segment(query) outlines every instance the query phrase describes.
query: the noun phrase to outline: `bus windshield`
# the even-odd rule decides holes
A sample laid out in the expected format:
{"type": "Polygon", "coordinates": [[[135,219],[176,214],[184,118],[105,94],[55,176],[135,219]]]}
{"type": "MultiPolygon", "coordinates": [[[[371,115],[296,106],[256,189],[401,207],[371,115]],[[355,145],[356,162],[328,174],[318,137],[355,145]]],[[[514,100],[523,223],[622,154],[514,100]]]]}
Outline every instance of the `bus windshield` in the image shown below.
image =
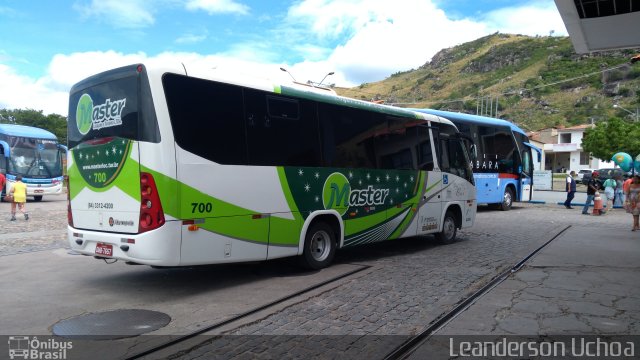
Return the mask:
{"type": "Polygon", "coordinates": [[[110,137],[120,137],[125,139],[155,142],[159,142],[159,133],[144,67],[133,65],[105,72],[100,78],[90,78],[75,85],[70,92],[70,103],[68,135],[68,143],[70,149],[85,141],[110,137]]]}
{"type": "Polygon", "coordinates": [[[39,139],[22,137],[9,137],[9,145],[12,155],[8,162],[8,173],[15,175],[20,175],[31,178],[49,178],[62,176],[62,163],[60,154],[56,142],[52,140],[39,139]]]}

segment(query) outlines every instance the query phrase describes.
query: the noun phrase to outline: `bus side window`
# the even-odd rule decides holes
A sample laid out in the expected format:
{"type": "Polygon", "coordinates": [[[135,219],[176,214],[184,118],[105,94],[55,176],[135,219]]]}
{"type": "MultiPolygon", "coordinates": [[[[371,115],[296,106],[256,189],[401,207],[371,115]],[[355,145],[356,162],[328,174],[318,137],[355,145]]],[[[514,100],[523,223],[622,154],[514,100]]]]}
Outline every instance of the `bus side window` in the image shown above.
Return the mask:
{"type": "Polygon", "coordinates": [[[386,126],[385,118],[373,116],[373,113],[364,110],[344,107],[336,105],[319,102],[318,109],[322,138],[323,166],[333,167],[377,168],[374,144],[374,134],[380,129],[386,126]]]}
{"type": "Polygon", "coordinates": [[[464,144],[461,139],[456,139],[450,138],[441,140],[441,148],[442,170],[463,178],[473,183],[473,179],[470,167],[470,161],[464,149],[464,144]]]}
{"type": "Polygon", "coordinates": [[[525,147],[525,148],[522,152],[522,173],[526,174],[527,176],[531,176],[532,172],[531,154],[531,150],[527,147],[525,147]]]}
{"type": "Polygon", "coordinates": [[[440,142],[441,146],[440,147],[440,160],[439,164],[440,166],[440,170],[446,172],[450,172],[449,152],[448,147],[448,139],[441,139],[440,142]]]}
{"type": "Polygon", "coordinates": [[[434,155],[432,150],[432,146],[429,135],[428,129],[423,127],[418,127],[418,135],[419,143],[417,148],[418,160],[418,170],[432,171],[434,168],[434,155]]]}

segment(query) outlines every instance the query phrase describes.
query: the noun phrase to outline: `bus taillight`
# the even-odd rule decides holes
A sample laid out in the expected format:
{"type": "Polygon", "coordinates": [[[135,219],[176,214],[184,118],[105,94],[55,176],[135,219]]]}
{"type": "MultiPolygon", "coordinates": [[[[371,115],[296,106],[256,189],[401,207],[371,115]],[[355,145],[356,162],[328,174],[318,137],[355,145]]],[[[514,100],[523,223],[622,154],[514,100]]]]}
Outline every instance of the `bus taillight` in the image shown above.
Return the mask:
{"type": "Polygon", "coordinates": [[[153,176],[151,174],[142,172],[140,178],[141,200],[139,224],[139,233],[149,231],[157,228],[163,225],[165,221],[164,215],[161,203],[153,176]]]}
{"type": "Polygon", "coordinates": [[[67,187],[67,209],[68,225],[72,227],[73,227],[73,217],[71,208],[70,197],[70,191],[69,182],[67,179],[66,183],[67,187]]]}

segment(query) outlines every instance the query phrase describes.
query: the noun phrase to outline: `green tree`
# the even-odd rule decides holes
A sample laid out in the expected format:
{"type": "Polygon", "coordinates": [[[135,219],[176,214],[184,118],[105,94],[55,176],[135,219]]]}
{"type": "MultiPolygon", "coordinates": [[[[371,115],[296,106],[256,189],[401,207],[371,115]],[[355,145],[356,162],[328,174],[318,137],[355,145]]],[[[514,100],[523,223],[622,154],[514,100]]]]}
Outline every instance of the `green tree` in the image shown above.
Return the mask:
{"type": "Polygon", "coordinates": [[[29,126],[41,128],[50,131],[56,135],[60,143],[65,144],[67,143],[67,119],[61,115],[55,114],[44,115],[42,111],[30,109],[16,109],[12,110],[6,109],[0,109],[0,123],[4,123],[29,126]]]}
{"type": "Polygon", "coordinates": [[[625,152],[635,158],[640,152],[640,122],[630,122],[622,120],[618,118],[610,118],[609,120],[597,123],[595,127],[586,130],[582,142],[582,146],[585,151],[590,153],[595,157],[604,161],[610,161],[614,154],[620,152],[625,152]]]}

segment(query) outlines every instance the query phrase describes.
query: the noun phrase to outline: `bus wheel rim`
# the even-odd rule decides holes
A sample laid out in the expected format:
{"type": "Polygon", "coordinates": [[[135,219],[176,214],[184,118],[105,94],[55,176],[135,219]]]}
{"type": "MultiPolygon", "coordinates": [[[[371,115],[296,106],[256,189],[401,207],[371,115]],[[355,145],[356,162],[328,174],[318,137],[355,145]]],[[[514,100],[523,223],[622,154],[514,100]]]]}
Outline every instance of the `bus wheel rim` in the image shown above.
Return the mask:
{"type": "Polygon", "coordinates": [[[510,206],[512,202],[512,200],[511,195],[509,191],[506,191],[504,195],[504,202],[506,206],[510,206]]]}
{"type": "Polygon", "coordinates": [[[444,229],[444,234],[446,239],[448,240],[452,238],[454,234],[455,230],[455,224],[453,220],[454,219],[448,218],[445,220],[444,229]]]}
{"type": "Polygon", "coordinates": [[[331,247],[331,239],[328,233],[324,231],[317,231],[313,236],[311,240],[311,254],[313,259],[320,262],[326,260],[329,254],[331,247]]]}

